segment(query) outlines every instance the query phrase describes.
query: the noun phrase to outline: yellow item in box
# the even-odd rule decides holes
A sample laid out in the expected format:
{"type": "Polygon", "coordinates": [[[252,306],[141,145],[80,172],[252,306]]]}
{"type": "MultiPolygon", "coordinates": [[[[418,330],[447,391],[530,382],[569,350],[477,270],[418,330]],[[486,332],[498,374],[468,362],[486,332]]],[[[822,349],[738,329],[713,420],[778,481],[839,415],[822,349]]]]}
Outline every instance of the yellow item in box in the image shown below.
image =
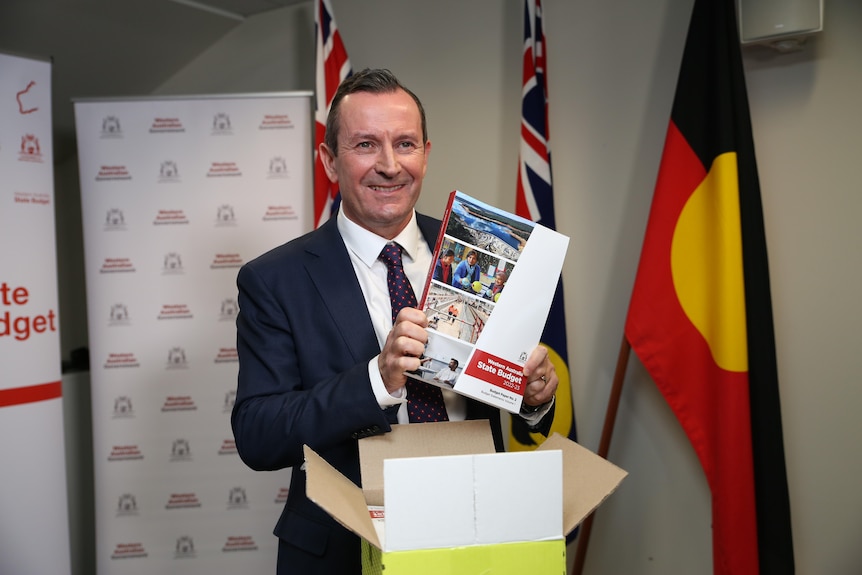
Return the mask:
{"type": "Polygon", "coordinates": [[[563,575],[567,572],[565,540],[552,540],[459,547],[383,553],[363,540],[363,575],[430,575],[563,575]]]}

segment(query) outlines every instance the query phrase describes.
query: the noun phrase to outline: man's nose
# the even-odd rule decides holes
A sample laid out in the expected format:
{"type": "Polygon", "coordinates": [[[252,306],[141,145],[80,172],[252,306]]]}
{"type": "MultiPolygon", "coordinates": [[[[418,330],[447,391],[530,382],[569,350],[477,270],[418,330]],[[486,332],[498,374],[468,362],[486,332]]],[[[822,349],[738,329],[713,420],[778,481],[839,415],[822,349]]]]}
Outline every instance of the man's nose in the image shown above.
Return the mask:
{"type": "Polygon", "coordinates": [[[396,174],[400,171],[400,165],[397,156],[393,147],[389,145],[385,145],[380,147],[376,167],[377,171],[388,176],[392,176],[396,174]]]}

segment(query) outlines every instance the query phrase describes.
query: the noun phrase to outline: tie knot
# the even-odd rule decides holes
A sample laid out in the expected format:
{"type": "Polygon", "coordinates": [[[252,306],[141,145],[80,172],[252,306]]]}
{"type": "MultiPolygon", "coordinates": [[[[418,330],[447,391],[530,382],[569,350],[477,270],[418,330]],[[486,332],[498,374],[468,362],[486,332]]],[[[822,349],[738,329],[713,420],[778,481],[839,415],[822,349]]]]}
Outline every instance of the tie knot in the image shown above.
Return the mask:
{"type": "Polygon", "coordinates": [[[383,261],[388,267],[403,267],[402,260],[402,252],[401,247],[397,244],[386,244],[380,254],[379,259],[383,261]]]}

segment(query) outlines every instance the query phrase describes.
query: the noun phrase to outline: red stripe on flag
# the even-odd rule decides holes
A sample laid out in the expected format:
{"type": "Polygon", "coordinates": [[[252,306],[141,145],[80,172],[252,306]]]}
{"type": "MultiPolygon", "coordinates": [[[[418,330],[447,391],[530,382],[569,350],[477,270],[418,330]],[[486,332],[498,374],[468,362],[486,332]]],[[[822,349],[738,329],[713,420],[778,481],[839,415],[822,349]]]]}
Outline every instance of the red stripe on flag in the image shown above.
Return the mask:
{"type": "Polygon", "coordinates": [[[319,153],[320,144],[324,143],[326,118],[334,96],[341,82],[351,74],[351,68],[346,50],[336,24],[334,16],[327,0],[316,0],[315,5],[316,57],[316,101],[314,153],[314,191],[313,198],[314,228],[318,227],[330,217],[333,206],[337,202],[339,189],[337,184],[329,181],[319,153]]]}
{"type": "Polygon", "coordinates": [[[9,389],[4,390],[0,390],[0,407],[5,407],[49,400],[57,398],[62,396],[62,388],[61,381],[55,381],[55,382],[9,389]]]}
{"type": "MultiPolygon", "coordinates": [[[[339,32],[336,30],[333,35],[331,41],[331,49],[327,54],[324,62],[326,83],[326,103],[328,107],[331,104],[338,87],[347,74],[344,70],[345,64],[348,63],[348,57],[339,32]]],[[[332,21],[334,27],[334,18],[332,21]]]]}
{"type": "Polygon", "coordinates": [[[522,142],[527,144],[536,154],[546,162],[549,161],[547,145],[532,132],[526,122],[522,122],[521,136],[522,142]]]}

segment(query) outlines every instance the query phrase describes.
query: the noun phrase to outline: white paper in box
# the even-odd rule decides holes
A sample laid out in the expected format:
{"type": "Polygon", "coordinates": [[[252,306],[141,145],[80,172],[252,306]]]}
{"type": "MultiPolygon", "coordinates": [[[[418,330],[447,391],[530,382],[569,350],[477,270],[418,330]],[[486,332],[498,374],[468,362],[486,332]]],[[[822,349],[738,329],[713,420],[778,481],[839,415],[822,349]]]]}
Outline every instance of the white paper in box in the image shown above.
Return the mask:
{"type": "Polygon", "coordinates": [[[475,478],[477,531],[477,544],[487,544],[558,539],[563,537],[563,490],[562,453],[559,449],[547,451],[520,452],[480,455],[476,456],[475,478]]]}
{"type": "Polygon", "coordinates": [[[472,544],[474,533],[474,509],[472,475],[472,456],[450,456],[397,459],[384,460],[384,478],[385,538],[383,550],[387,552],[452,547],[472,544]]]}
{"type": "Polygon", "coordinates": [[[563,537],[562,514],[562,451],[533,452],[394,459],[384,460],[385,539],[383,543],[385,552],[558,539],[563,537]]]}

